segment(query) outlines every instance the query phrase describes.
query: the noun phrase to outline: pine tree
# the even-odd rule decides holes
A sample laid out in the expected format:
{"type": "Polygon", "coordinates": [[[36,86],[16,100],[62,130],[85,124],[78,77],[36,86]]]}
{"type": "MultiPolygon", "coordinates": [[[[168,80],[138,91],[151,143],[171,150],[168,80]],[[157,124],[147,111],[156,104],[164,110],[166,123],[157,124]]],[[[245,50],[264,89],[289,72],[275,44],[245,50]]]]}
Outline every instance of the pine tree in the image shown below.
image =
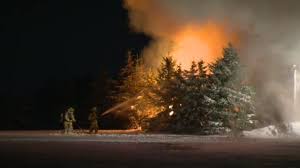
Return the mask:
{"type": "Polygon", "coordinates": [[[199,109],[201,112],[200,118],[199,120],[201,121],[202,133],[207,134],[212,134],[216,131],[214,131],[215,127],[219,127],[215,123],[213,119],[213,114],[215,111],[215,106],[216,102],[213,98],[212,91],[211,92],[209,85],[210,87],[209,77],[207,68],[208,68],[205,64],[202,60],[198,62],[198,74],[197,83],[199,102],[200,108],[199,109]]]}
{"type": "Polygon", "coordinates": [[[184,77],[184,81],[181,90],[182,91],[181,106],[175,114],[176,119],[174,123],[175,127],[174,127],[176,131],[183,132],[196,132],[205,134],[209,133],[209,125],[210,115],[213,111],[213,105],[214,101],[209,97],[209,91],[207,86],[208,82],[207,71],[203,61],[199,61],[198,63],[193,62],[189,70],[185,71],[184,77]]]}
{"type": "Polygon", "coordinates": [[[129,128],[134,128],[143,127],[149,118],[155,117],[158,110],[157,110],[155,105],[149,97],[150,93],[152,87],[154,87],[156,82],[155,77],[155,73],[150,69],[145,66],[142,59],[137,58],[133,60],[133,56],[129,53],[127,61],[127,65],[122,69],[121,74],[122,80],[118,87],[118,93],[115,97],[116,103],[119,104],[124,102],[128,102],[126,107],[122,108],[123,113],[126,112],[130,122],[129,124],[129,128]]]}
{"type": "Polygon", "coordinates": [[[130,51],[129,53],[128,51],[127,60],[125,67],[121,69],[120,75],[120,79],[118,83],[117,84],[117,92],[113,98],[115,101],[115,102],[119,103],[127,100],[135,94],[136,94],[132,89],[131,85],[134,81],[133,76],[135,69],[135,61],[133,56],[130,51]]]}
{"type": "Polygon", "coordinates": [[[156,87],[156,74],[150,69],[146,67],[144,63],[143,63],[141,59],[137,64],[135,69],[134,78],[136,82],[136,86],[134,86],[138,89],[139,93],[136,96],[137,99],[131,107],[132,112],[130,116],[132,125],[134,128],[141,127],[145,130],[148,126],[149,119],[156,117],[159,112],[159,109],[153,101],[153,96],[152,89],[156,87]]]}
{"type": "Polygon", "coordinates": [[[173,113],[175,113],[177,108],[180,106],[181,91],[180,86],[181,88],[181,83],[183,80],[181,67],[179,65],[176,69],[176,63],[173,59],[172,57],[165,57],[158,71],[157,82],[157,87],[155,87],[153,91],[155,95],[155,100],[154,101],[156,104],[160,109],[160,113],[158,117],[154,120],[153,119],[151,129],[154,130],[166,130],[171,129],[172,124],[171,123],[173,113]]]}
{"type": "Polygon", "coordinates": [[[198,109],[199,105],[199,96],[197,84],[197,79],[198,73],[197,66],[196,62],[193,61],[189,70],[186,70],[184,74],[185,81],[184,94],[181,102],[182,106],[178,111],[176,115],[177,119],[176,128],[177,131],[190,131],[195,128],[198,128],[200,122],[199,118],[200,114],[198,109]]]}
{"type": "Polygon", "coordinates": [[[202,60],[197,63],[198,69],[198,77],[203,79],[203,80],[207,78],[207,66],[205,66],[205,64],[203,60],[202,60]]]}
{"type": "Polygon", "coordinates": [[[240,64],[238,55],[236,51],[230,43],[227,48],[224,48],[223,53],[223,57],[210,67],[212,74],[210,77],[210,89],[212,97],[216,101],[215,108],[214,119],[217,123],[221,123],[224,128],[229,128],[234,134],[238,133],[242,130],[247,128],[251,125],[251,121],[249,117],[254,111],[254,102],[253,98],[254,92],[249,86],[245,84],[245,79],[246,77],[240,64]]]}

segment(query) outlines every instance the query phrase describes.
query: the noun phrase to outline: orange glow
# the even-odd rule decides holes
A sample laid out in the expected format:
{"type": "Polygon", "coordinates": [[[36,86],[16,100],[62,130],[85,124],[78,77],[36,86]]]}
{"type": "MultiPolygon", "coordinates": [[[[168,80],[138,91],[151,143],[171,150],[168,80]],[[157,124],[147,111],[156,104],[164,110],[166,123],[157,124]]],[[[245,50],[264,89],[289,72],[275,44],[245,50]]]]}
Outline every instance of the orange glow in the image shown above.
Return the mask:
{"type": "Polygon", "coordinates": [[[240,113],[240,108],[238,107],[234,107],[234,112],[238,113],[239,111],[240,113]]]}
{"type": "Polygon", "coordinates": [[[224,27],[213,23],[206,23],[208,24],[200,25],[194,24],[185,27],[175,35],[173,39],[174,45],[173,51],[171,53],[175,60],[181,65],[183,69],[188,69],[190,66],[192,61],[197,61],[202,60],[206,63],[212,63],[222,56],[222,49],[228,44],[226,43],[232,42],[232,37],[226,33],[224,27]]]}

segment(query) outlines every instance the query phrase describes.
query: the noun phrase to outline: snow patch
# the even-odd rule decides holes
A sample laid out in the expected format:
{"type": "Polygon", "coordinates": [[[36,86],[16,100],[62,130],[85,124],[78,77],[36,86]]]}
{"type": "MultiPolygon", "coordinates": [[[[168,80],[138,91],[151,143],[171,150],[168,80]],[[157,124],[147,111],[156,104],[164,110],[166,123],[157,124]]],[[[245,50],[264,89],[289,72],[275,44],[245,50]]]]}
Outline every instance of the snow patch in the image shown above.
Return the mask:
{"type": "Polygon", "coordinates": [[[245,131],[243,132],[244,136],[252,138],[268,138],[277,137],[278,135],[278,131],[275,126],[272,125],[270,126],[258,129],[256,129],[249,131],[245,131]]]}
{"type": "Polygon", "coordinates": [[[254,138],[276,138],[288,136],[300,136],[300,122],[293,122],[287,124],[288,129],[286,134],[279,133],[281,132],[273,125],[268,126],[263,128],[256,129],[249,131],[244,131],[243,133],[245,137],[254,138]]]}

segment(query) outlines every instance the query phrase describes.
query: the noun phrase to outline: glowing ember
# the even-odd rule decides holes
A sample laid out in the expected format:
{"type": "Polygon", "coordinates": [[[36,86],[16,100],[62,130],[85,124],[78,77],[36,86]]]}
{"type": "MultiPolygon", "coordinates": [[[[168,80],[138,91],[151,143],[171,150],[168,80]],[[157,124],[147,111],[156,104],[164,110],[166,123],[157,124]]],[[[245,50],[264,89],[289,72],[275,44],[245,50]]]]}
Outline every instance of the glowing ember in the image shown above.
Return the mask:
{"type": "Polygon", "coordinates": [[[240,113],[240,108],[238,107],[234,107],[234,112],[238,113],[239,111],[240,113]]]}
{"type": "Polygon", "coordinates": [[[173,40],[175,44],[173,50],[171,54],[179,64],[181,64],[183,69],[188,69],[190,66],[192,61],[198,61],[202,59],[205,63],[211,63],[220,57],[222,53],[222,49],[228,44],[226,43],[232,42],[233,38],[226,32],[224,27],[210,22],[202,26],[195,24],[186,26],[180,31],[176,34],[173,40]]]}

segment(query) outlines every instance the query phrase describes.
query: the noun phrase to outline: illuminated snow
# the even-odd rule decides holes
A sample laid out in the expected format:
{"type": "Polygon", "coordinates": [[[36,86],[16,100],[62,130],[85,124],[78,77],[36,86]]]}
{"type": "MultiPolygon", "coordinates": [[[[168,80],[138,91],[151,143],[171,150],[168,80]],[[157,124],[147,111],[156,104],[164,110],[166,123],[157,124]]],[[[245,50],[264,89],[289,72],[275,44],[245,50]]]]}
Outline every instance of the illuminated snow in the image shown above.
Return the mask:
{"type": "Polygon", "coordinates": [[[277,128],[273,125],[268,126],[263,128],[256,129],[249,131],[244,131],[243,133],[246,137],[255,138],[274,138],[290,136],[300,136],[300,122],[293,122],[288,124],[288,130],[286,134],[283,134],[279,132],[277,128]]]}

